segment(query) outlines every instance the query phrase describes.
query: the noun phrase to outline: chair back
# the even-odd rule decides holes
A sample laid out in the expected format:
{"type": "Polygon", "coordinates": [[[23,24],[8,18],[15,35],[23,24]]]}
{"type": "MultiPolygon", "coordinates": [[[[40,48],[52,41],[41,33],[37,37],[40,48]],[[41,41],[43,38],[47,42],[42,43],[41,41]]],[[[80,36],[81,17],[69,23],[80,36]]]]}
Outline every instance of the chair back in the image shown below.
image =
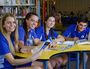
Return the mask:
{"type": "Polygon", "coordinates": [[[0,69],[5,67],[4,66],[4,64],[3,66],[4,60],[4,56],[2,55],[0,55],[0,69]]]}

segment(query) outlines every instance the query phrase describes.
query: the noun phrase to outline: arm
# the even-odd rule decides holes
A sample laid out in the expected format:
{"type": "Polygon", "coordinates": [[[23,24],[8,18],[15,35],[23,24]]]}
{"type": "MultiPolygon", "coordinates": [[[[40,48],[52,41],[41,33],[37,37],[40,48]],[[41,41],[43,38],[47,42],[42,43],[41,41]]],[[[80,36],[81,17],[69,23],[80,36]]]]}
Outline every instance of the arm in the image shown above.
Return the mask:
{"type": "Polygon", "coordinates": [[[0,46],[0,54],[5,56],[5,57],[8,61],[10,64],[15,65],[19,65],[27,63],[35,60],[38,59],[39,55],[40,57],[40,52],[38,52],[29,57],[25,59],[15,59],[12,54],[11,54],[9,45],[7,40],[6,40],[3,36],[1,40],[0,38],[0,43],[1,41],[0,46]]]}
{"type": "Polygon", "coordinates": [[[75,40],[75,41],[79,39],[78,37],[75,37],[75,34],[72,39],[72,32],[73,34],[77,27],[75,26],[77,25],[72,25],[68,27],[63,34],[63,35],[66,41],[67,40],[71,40],[71,41],[75,40]]]}
{"type": "Polygon", "coordinates": [[[39,27],[35,29],[35,37],[34,42],[37,44],[35,45],[39,45],[43,42],[41,41],[43,38],[44,31],[43,27],[39,27]]]}
{"type": "Polygon", "coordinates": [[[56,42],[62,41],[63,42],[65,40],[63,36],[59,34],[55,31],[53,31],[53,35],[55,39],[56,42]]]}
{"type": "Polygon", "coordinates": [[[65,41],[65,39],[62,35],[58,35],[57,39],[59,39],[61,41],[65,41]]]}
{"type": "Polygon", "coordinates": [[[24,42],[25,32],[23,28],[24,27],[19,26],[18,31],[19,38],[19,42],[18,45],[19,43],[19,48],[25,47],[24,46],[24,42]]]}
{"type": "Polygon", "coordinates": [[[19,44],[18,42],[19,48],[23,48],[24,46],[24,41],[20,40],[19,39],[19,44]]]}
{"type": "Polygon", "coordinates": [[[65,38],[61,35],[57,35],[59,36],[55,39],[54,40],[53,42],[57,42],[55,43],[60,42],[66,41],[65,40],[65,38]]]}
{"type": "Polygon", "coordinates": [[[36,46],[40,45],[42,43],[40,39],[36,38],[34,40],[36,46]]]}
{"type": "Polygon", "coordinates": [[[66,41],[68,40],[72,41],[76,41],[80,39],[77,37],[72,38],[68,37],[64,37],[66,41]]]}
{"type": "Polygon", "coordinates": [[[12,55],[11,53],[7,53],[5,56],[5,57],[9,62],[10,64],[15,65],[20,65],[28,63],[36,60],[36,58],[37,60],[40,55],[39,51],[38,53],[35,54],[30,57],[29,57],[25,59],[15,59],[12,55]]]}
{"type": "Polygon", "coordinates": [[[25,35],[25,32],[23,28],[23,27],[20,26],[19,29],[19,41],[18,45],[19,47],[19,51],[21,48],[22,50],[21,51],[23,52],[21,53],[26,53],[31,51],[31,49],[35,46],[26,46],[24,45],[24,41],[25,37],[24,39],[25,35]],[[22,35],[21,36],[21,34],[22,34],[22,35]]]}
{"type": "Polygon", "coordinates": [[[25,46],[23,41],[19,41],[19,45],[20,49],[19,47],[19,52],[26,53],[30,53],[32,49],[36,48],[36,46],[25,46]]]}

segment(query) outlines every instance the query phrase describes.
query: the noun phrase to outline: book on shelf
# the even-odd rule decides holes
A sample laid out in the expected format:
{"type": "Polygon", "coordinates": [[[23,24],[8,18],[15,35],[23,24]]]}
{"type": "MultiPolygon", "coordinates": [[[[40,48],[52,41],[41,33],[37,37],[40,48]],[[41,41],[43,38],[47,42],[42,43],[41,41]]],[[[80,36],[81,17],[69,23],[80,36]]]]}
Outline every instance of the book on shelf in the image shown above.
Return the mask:
{"type": "Polygon", "coordinates": [[[35,0],[0,0],[0,5],[15,5],[18,4],[16,5],[28,4],[35,4],[35,0]]]}
{"type": "Polygon", "coordinates": [[[11,0],[4,0],[4,4],[7,5],[11,5],[11,0]]]}
{"type": "Polygon", "coordinates": [[[30,4],[35,4],[35,0],[30,0],[30,4]]]}
{"type": "Polygon", "coordinates": [[[14,5],[16,4],[16,0],[11,0],[11,4],[14,5]]]}
{"type": "Polygon", "coordinates": [[[3,7],[4,14],[5,13],[11,13],[11,9],[13,8],[10,7],[3,7]]]}
{"type": "Polygon", "coordinates": [[[35,0],[0,0],[0,16],[1,16],[5,13],[11,13],[15,15],[16,17],[17,15],[17,18],[21,19],[22,18],[23,19],[26,15],[28,12],[36,12],[36,8],[34,4],[34,6],[30,6],[30,4],[33,4],[31,3],[35,4],[35,0]]]}
{"type": "Polygon", "coordinates": [[[0,0],[0,5],[4,4],[4,0],[0,0]]]}
{"type": "MultiPolygon", "coordinates": [[[[1,11],[0,15],[3,15],[3,13],[12,13],[17,16],[23,16],[21,17],[26,16],[26,14],[30,11],[34,11],[32,8],[24,6],[25,7],[0,7],[0,13],[1,11]]],[[[35,9],[35,8],[34,7],[34,9],[35,9]]]]}

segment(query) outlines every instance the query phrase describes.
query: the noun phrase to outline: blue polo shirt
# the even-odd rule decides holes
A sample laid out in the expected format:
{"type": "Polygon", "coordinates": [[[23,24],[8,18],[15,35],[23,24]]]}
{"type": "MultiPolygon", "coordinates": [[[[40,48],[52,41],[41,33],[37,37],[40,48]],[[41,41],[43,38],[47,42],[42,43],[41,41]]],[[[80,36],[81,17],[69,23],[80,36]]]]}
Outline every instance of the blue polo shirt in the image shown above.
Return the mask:
{"type": "Polygon", "coordinates": [[[13,69],[13,66],[6,60],[4,56],[9,53],[10,53],[9,45],[8,42],[1,32],[0,33],[0,56],[3,56],[0,60],[2,59],[2,61],[1,61],[3,64],[3,68],[0,68],[1,69],[13,69]],[[4,60],[3,61],[3,59],[4,59],[4,60]]]}
{"type": "Polygon", "coordinates": [[[20,25],[18,29],[19,35],[19,39],[20,41],[24,41],[24,44],[28,46],[30,46],[34,45],[34,39],[37,38],[38,38],[36,34],[34,29],[32,29],[28,32],[28,36],[29,35],[27,39],[25,39],[26,34],[24,28],[21,26],[20,25]]]}
{"type": "Polygon", "coordinates": [[[66,29],[66,30],[63,34],[63,36],[68,37],[75,38],[73,37],[78,37],[80,39],[88,39],[88,35],[90,30],[90,28],[87,27],[86,29],[80,32],[77,30],[77,26],[78,25],[74,24],[72,25],[66,29]]]}
{"type": "Polygon", "coordinates": [[[50,34],[46,35],[46,32],[45,32],[43,27],[38,27],[36,30],[36,32],[38,36],[38,37],[41,41],[45,41],[54,39],[58,37],[58,33],[53,29],[50,29],[49,33],[50,34]]]}

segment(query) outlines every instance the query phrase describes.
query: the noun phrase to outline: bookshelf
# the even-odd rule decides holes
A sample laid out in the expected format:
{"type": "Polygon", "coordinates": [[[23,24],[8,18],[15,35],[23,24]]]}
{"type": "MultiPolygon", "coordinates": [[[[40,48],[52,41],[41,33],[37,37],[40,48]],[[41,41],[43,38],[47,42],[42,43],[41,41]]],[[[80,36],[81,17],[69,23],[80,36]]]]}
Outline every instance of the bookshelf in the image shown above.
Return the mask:
{"type": "Polygon", "coordinates": [[[13,13],[17,18],[18,19],[23,19],[25,17],[28,12],[36,12],[37,14],[38,7],[37,9],[38,4],[38,0],[0,0],[0,16],[1,16],[5,13],[13,13]]]}

